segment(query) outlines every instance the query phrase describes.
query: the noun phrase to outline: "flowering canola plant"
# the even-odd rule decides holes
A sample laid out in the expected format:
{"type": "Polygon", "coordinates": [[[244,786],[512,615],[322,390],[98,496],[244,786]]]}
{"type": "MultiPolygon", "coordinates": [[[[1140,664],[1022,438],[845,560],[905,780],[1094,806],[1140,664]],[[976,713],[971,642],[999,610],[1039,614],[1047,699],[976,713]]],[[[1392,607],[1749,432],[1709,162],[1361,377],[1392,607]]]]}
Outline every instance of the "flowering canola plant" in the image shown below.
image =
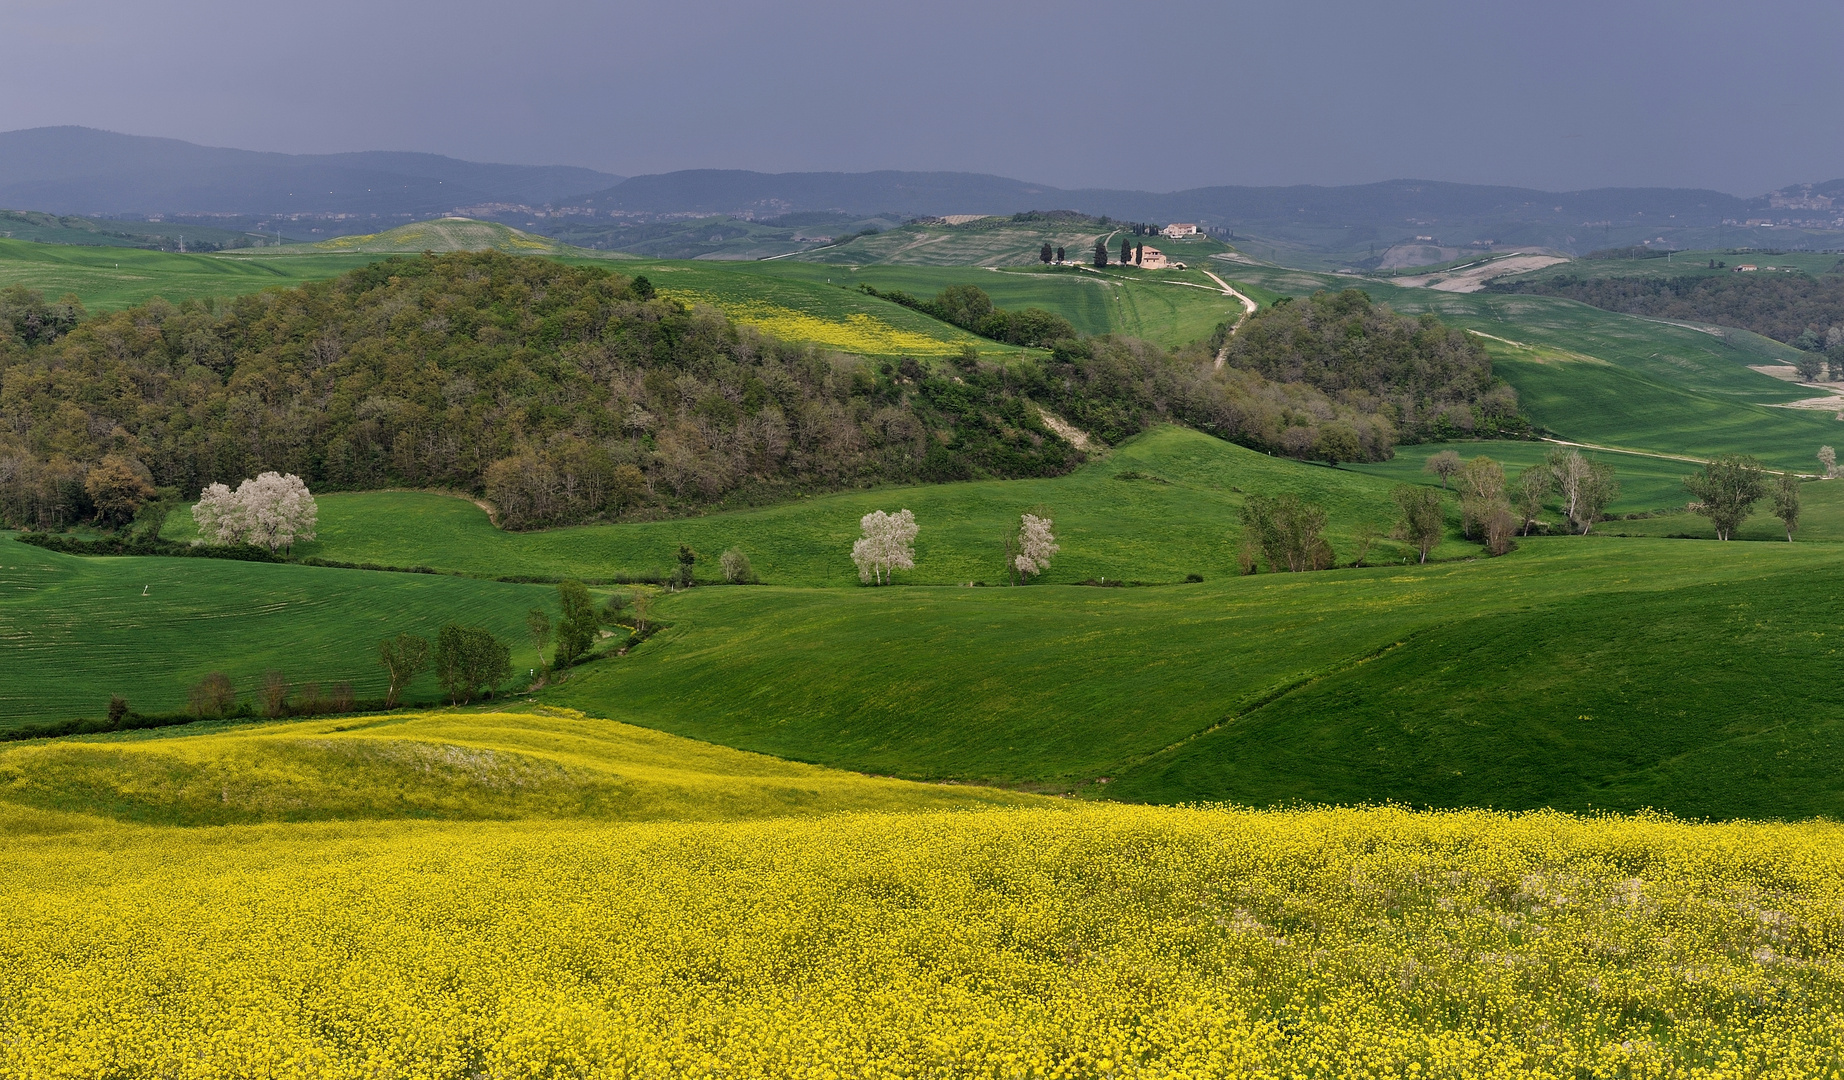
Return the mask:
{"type": "Polygon", "coordinates": [[[829,816],[701,824],[351,822],[179,829],[16,818],[0,838],[0,1077],[484,1077],[1247,1077],[1252,1078],[1837,1077],[1844,1062],[1844,831],[1832,824],[1687,824],[1666,819],[1357,809],[1274,811],[1081,804],[1065,808],[829,816]]]}
{"type": "Polygon", "coordinates": [[[890,356],[898,355],[939,356],[959,354],[961,343],[903,329],[863,312],[849,313],[832,319],[763,301],[722,298],[694,291],[663,289],[660,294],[688,304],[706,304],[722,311],[730,319],[753,326],[787,342],[805,342],[854,354],[890,356]]]}

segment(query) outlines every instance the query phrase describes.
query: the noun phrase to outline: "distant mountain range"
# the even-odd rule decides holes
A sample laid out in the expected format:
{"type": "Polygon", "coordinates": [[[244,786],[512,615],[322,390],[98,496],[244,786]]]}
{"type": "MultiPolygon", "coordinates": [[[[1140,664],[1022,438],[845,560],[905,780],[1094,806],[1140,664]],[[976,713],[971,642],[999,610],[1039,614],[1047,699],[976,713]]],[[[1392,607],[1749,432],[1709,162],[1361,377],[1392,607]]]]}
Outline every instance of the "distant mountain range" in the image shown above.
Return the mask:
{"type": "Polygon", "coordinates": [[[290,236],[368,233],[404,221],[457,213],[554,235],[566,232],[584,246],[625,248],[638,226],[677,219],[727,217],[757,222],[819,212],[846,219],[992,215],[1058,208],[1145,222],[1190,221],[1266,250],[1273,257],[1357,265],[1392,265],[1388,249],[1407,244],[1423,262],[1466,248],[1529,246],[1572,252],[1645,242],[1681,247],[1723,244],[1793,247],[1844,247],[1844,181],[1797,186],[1750,199],[1696,188],[1608,188],[1559,193],[1512,187],[1404,180],[1350,186],[1210,187],[1174,192],[1060,188],[983,174],[947,172],[763,173],[739,170],[692,170],[627,178],[576,167],[476,164],[436,155],[384,152],[298,156],[202,147],[176,140],[122,135],[74,126],[0,133],[0,207],[92,216],[178,216],[290,220],[290,236]]]}
{"type": "Polygon", "coordinates": [[[577,167],[479,164],[431,154],[388,152],[298,155],[205,147],[177,140],[126,135],[79,127],[48,127],[0,133],[0,207],[89,216],[209,215],[242,216],[317,215],[436,216],[464,206],[483,204],[544,204],[576,192],[618,183],[620,176],[577,167]]]}

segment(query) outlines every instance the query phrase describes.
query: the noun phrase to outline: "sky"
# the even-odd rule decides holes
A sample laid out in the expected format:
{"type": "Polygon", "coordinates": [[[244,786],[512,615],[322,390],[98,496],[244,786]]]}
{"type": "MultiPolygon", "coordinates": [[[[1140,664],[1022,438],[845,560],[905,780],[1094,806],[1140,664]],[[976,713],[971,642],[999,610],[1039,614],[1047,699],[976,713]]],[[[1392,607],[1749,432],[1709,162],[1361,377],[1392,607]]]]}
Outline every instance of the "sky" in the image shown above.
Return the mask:
{"type": "Polygon", "coordinates": [[[1844,85],[1831,58],[1844,34],[1844,3],[1759,0],[1448,2],[978,0],[974,2],[672,0],[668,2],[319,0],[289,4],[217,0],[0,0],[0,130],[70,124],[247,149],[305,153],[379,149],[429,151],[477,161],[582,165],[627,175],[700,167],[779,171],[904,169],[987,172],[1050,185],[1166,191],[1217,184],[1345,184],[1411,178],[1569,190],[1602,186],[1707,187],[1743,196],[1844,175],[1844,85]]]}

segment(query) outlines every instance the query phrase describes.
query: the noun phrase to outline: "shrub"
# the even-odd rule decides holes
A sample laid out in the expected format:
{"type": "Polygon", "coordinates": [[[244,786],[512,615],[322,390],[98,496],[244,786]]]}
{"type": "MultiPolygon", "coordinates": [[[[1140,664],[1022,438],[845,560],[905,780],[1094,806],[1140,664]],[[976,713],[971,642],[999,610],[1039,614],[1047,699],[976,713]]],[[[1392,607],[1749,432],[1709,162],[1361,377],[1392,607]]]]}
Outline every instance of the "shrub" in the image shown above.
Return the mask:
{"type": "Polygon", "coordinates": [[[221,717],[230,713],[235,706],[235,692],[228,677],[223,672],[212,672],[203,680],[192,687],[189,693],[188,712],[195,718],[202,718],[206,716],[221,717]]]}

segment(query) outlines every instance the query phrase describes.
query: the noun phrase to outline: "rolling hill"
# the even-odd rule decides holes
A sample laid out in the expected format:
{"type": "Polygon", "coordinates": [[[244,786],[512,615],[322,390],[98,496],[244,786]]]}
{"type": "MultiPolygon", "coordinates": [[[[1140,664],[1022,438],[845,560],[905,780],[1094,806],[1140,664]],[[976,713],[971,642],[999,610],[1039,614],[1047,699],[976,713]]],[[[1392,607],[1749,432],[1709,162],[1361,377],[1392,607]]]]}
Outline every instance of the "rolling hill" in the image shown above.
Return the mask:
{"type": "Polygon", "coordinates": [[[312,251],[334,253],[397,254],[431,251],[441,252],[494,250],[514,254],[555,256],[573,252],[566,245],[495,222],[459,217],[444,217],[397,227],[380,233],[342,236],[310,245],[312,251]]]}

